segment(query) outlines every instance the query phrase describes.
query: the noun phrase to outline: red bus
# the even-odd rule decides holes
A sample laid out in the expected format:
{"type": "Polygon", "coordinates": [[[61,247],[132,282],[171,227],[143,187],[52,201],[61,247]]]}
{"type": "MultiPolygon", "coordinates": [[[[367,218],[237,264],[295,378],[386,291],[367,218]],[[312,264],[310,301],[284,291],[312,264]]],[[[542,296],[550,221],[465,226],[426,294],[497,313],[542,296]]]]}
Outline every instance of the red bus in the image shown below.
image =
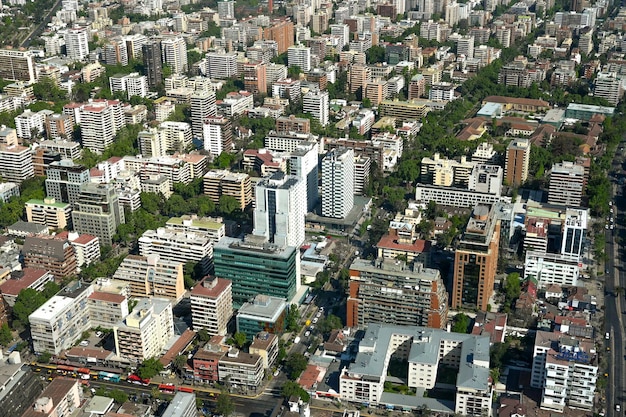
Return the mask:
{"type": "Polygon", "coordinates": [[[148,386],[150,383],[150,379],[143,379],[138,376],[139,375],[133,374],[129,374],[127,378],[127,382],[139,385],[148,386]]]}
{"type": "Polygon", "coordinates": [[[76,368],[77,367],[65,365],[57,365],[57,369],[58,371],[67,372],[75,372],[76,368]]]}
{"type": "Polygon", "coordinates": [[[186,387],[180,386],[176,389],[180,392],[194,393],[192,392],[194,392],[193,388],[189,387],[186,387]]]}
{"type": "Polygon", "coordinates": [[[176,388],[173,384],[159,384],[158,387],[159,391],[163,393],[173,394],[175,392],[176,388]]]}

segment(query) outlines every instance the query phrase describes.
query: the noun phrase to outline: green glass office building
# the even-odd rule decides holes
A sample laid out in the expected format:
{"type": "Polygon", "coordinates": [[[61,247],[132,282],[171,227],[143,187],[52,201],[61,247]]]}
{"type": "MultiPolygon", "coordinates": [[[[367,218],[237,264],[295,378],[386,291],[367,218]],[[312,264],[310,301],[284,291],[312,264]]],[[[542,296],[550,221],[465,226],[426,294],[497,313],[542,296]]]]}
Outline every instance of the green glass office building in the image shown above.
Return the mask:
{"type": "Polygon", "coordinates": [[[237,309],[246,302],[250,302],[259,294],[267,295],[280,298],[289,301],[296,295],[299,279],[298,256],[296,247],[280,247],[270,243],[263,236],[248,235],[243,239],[225,237],[216,243],[214,249],[214,260],[215,276],[231,280],[232,284],[233,307],[237,309]]]}

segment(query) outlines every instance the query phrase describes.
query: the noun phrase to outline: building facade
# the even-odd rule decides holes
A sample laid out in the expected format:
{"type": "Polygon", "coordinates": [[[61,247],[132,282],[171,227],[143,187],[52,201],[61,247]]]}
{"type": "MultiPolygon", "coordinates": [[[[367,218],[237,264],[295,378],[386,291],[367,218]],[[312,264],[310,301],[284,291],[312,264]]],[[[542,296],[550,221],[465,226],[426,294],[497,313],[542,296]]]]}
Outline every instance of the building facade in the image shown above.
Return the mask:
{"type": "Polygon", "coordinates": [[[197,331],[200,329],[205,329],[209,335],[225,336],[227,332],[227,325],[233,313],[232,286],[232,282],[228,280],[220,278],[207,276],[201,282],[195,285],[191,293],[191,310],[193,327],[197,331]]]}

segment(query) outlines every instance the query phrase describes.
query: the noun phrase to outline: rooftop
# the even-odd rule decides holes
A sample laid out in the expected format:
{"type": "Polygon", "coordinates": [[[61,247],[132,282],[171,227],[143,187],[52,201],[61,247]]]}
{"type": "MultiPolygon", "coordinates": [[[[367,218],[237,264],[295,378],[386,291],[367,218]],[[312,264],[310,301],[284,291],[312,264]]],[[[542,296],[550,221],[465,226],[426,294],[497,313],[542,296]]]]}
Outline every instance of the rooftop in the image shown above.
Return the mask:
{"type": "Polygon", "coordinates": [[[215,278],[206,276],[201,282],[194,286],[193,290],[191,292],[191,296],[198,296],[203,297],[216,298],[232,285],[231,281],[226,279],[220,278],[215,277],[215,278]]]}
{"type": "Polygon", "coordinates": [[[285,310],[287,308],[287,304],[285,300],[280,298],[260,294],[255,297],[253,302],[244,303],[239,310],[237,314],[237,319],[265,320],[266,321],[275,322],[278,318],[285,310]]]}
{"type": "Polygon", "coordinates": [[[47,275],[51,281],[52,277],[48,271],[44,269],[32,268],[25,268],[19,273],[13,273],[10,279],[6,280],[0,287],[0,294],[13,295],[17,296],[21,290],[29,287],[40,279],[47,275]]]}
{"type": "MultiPolygon", "coordinates": [[[[38,399],[47,398],[51,399],[54,406],[55,407],[62,402],[62,401],[73,388],[78,384],[78,380],[62,377],[57,377],[46,387],[38,398],[38,399]]],[[[40,417],[49,415],[49,413],[37,412],[32,406],[23,413],[21,417],[40,417]]]]}

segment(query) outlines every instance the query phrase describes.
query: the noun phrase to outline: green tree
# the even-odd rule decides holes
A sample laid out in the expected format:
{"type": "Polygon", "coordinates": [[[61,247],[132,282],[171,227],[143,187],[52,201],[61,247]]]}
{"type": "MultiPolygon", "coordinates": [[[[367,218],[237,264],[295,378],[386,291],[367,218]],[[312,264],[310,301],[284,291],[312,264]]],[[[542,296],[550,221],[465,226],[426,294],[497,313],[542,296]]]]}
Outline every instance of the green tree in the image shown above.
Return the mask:
{"type": "Polygon", "coordinates": [[[211,337],[206,329],[202,328],[197,333],[198,340],[201,342],[207,342],[209,341],[211,337]]]}
{"type": "Polygon", "coordinates": [[[219,395],[216,404],[215,409],[216,413],[225,417],[229,417],[234,411],[234,404],[231,397],[229,393],[223,390],[219,395]]]}
{"type": "Polygon", "coordinates": [[[458,333],[468,333],[469,328],[471,323],[470,317],[463,313],[460,313],[454,316],[454,324],[451,330],[458,333]]]}
{"type": "Polygon", "coordinates": [[[386,54],[384,47],[378,45],[374,45],[367,50],[366,55],[367,63],[369,64],[380,63],[385,62],[385,58],[386,54]]]}
{"type": "Polygon", "coordinates": [[[298,66],[297,65],[293,65],[288,68],[288,77],[294,79],[299,79],[301,72],[302,74],[302,69],[298,66]]]}
{"type": "Polygon", "coordinates": [[[297,379],[304,370],[306,369],[308,362],[307,358],[302,354],[298,353],[293,353],[288,356],[285,364],[289,375],[289,378],[293,380],[297,379]]]}
{"type": "Polygon", "coordinates": [[[241,207],[239,201],[235,198],[231,196],[227,195],[221,195],[219,201],[219,208],[222,213],[229,215],[233,213],[233,212],[241,207]]]}
{"type": "Polygon", "coordinates": [[[299,327],[300,313],[298,306],[295,304],[291,304],[288,309],[286,320],[286,326],[287,330],[292,332],[297,331],[299,327]]]}
{"type": "Polygon", "coordinates": [[[144,379],[148,379],[152,378],[160,373],[164,368],[160,361],[155,357],[144,360],[139,366],[137,370],[137,374],[140,378],[144,379]]]}
{"type": "Polygon", "coordinates": [[[242,332],[236,332],[233,336],[233,340],[235,344],[238,348],[242,348],[246,343],[247,339],[246,334],[242,332]]]}
{"type": "Polygon", "coordinates": [[[319,320],[317,326],[319,331],[324,334],[329,333],[333,330],[344,328],[340,318],[337,315],[329,314],[328,316],[319,320]]]}
{"type": "Polygon", "coordinates": [[[13,309],[13,316],[14,320],[19,322],[21,325],[25,326],[29,325],[28,316],[45,303],[47,299],[44,294],[31,288],[27,288],[22,290],[21,290],[16,299],[13,309]]]}
{"type": "Polygon", "coordinates": [[[49,352],[45,351],[39,355],[38,360],[39,363],[45,364],[49,363],[52,357],[52,354],[49,352]]]}
{"type": "Polygon", "coordinates": [[[186,355],[182,354],[184,355],[178,355],[174,360],[172,364],[172,365],[178,374],[181,375],[184,373],[188,360],[186,355]]]}
{"type": "Polygon", "coordinates": [[[9,346],[13,339],[12,333],[7,323],[4,323],[0,328],[0,345],[7,347],[9,346]]]}
{"type": "Polygon", "coordinates": [[[283,397],[288,400],[293,396],[299,397],[303,402],[308,403],[310,399],[310,395],[297,383],[293,381],[288,381],[284,383],[281,393],[283,397]]]}

